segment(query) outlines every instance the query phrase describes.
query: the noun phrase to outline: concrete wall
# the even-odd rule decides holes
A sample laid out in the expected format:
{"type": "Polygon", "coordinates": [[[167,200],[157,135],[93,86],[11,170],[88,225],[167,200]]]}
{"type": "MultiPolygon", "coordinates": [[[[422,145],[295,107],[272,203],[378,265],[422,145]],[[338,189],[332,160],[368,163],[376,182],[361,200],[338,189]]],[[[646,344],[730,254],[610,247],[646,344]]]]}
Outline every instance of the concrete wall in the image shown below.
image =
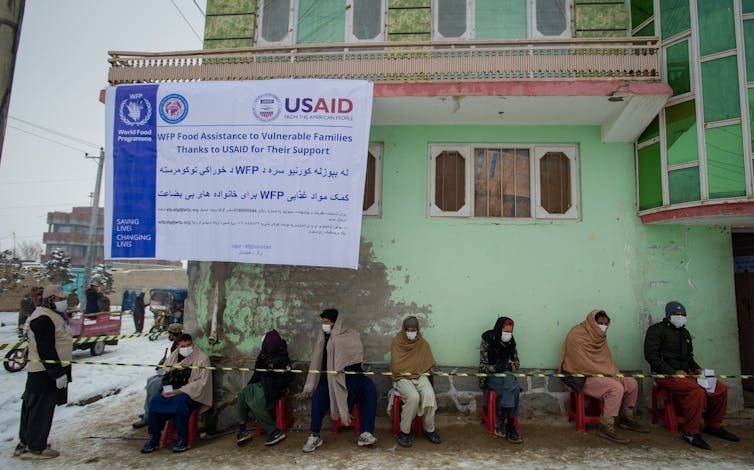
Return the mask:
{"type": "MultiPolygon", "coordinates": [[[[190,297],[187,309],[187,326],[220,365],[251,365],[266,330],[276,327],[288,341],[293,359],[308,361],[319,324],[318,312],[324,307],[337,306],[350,326],[361,332],[367,361],[376,365],[388,363],[389,343],[406,314],[418,315],[440,366],[477,366],[480,335],[502,314],[516,319],[515,334],[524,368],[547,369],[557,367],[564,334],[593,308],[605,308],[613,319],[608,341],[618,365],[625,370],[647,370],[642,351],[644,329],[662,317],[664,303],[675,298],[686,305],[699,363],[720,373],[738,373],[739,367],[730,230],[718,227],[644,226],[636,216],[633,154],[630,144],[602,144],[598,127],[550,126],[373,126],[370,140],[384,143],[382,218],[364,218],[359,270],[191,262],[189,266],[190,297]],[[582,221],[566,221],[427,218],[427,150],[430,142],[488,142],[577,143],[580,148],[582,221]],[[209,342],[215,304],[217,308],[215,344],[209,342]]],[[[220,408],[231,405],[244,379],[235,374],[219,375],[217,385],[220,408]]],[[[731,409],[741,408],[740,386],[731,396],[731,409]]],[[[456,389],[458,393],[478,390],[473,379],[466,390],[456,389]]]]}

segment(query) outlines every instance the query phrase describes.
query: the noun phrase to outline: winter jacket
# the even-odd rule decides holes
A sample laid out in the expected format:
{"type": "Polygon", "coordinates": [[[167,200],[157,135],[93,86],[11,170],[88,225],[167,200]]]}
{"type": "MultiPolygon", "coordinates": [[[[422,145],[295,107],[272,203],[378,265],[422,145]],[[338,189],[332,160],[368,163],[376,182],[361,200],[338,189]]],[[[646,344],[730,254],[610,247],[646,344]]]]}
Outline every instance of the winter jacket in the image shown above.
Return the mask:
{"type": "Polygon", "coordinates": [[[693,371],[701,368],[693,357],[693,348],[691,335],[685,327],[677,328],[666,318],[648,328],[645,338],[644,347],[645,360],[650,364],[653,373],[662,374],[673,374],[677,371],[693,371]]]}
{"type": "Polygon", "coordinates": [[[87,288],[84,293],[85,293],[86,304],[85,311],[86,314],[95,313],[99,313],[99,297],[100,295],[97,289],[91,288],[87,288]]]}
{"type": "Polygon", "coordinates": [[[290,368],[290,362],[284,340],[283,347],[280,352],[268,356],[260,352],[255,363],[255,370],[248,384],[261,382],[264,392],[266,402],[268,406],[273,406],[277,400],[286,394],[289,386],[293,380],[294,376],[291,372],[259,372],[258,369],[283,369],[290,368]]]}

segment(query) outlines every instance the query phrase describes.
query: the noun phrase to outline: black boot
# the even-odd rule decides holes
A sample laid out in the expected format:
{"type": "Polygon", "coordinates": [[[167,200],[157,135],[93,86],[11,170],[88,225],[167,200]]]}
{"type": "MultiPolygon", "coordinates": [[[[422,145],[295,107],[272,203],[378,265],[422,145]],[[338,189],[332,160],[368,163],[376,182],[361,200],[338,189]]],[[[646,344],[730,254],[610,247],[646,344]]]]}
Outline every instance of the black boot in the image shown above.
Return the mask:
{"type": "Polygon", "coordinates": [[[519,444],[523,442],[523,440],[520,436],[516,428],[515,422],[515,418],[509,417],[506,422],[506,436],[509,442],[519,444]]]}

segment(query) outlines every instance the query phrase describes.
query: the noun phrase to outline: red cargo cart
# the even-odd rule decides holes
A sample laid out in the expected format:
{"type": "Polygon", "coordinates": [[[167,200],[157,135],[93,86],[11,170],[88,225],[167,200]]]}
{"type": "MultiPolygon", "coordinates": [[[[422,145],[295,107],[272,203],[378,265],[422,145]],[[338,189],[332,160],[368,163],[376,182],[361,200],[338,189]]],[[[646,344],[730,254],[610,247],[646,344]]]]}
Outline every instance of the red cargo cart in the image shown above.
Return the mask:
{"type": "MultiPolygon", "coordinates": [[[[122,317],[120,312],[111,311],[87,314],[80,313],[70,319],[69,324],[73,338],[107,336],[116,336],[120,335],[122,317]]],[[[106,345],[117,345],[118,339],[112,340],[103,340],[87,343],[78,343],[74,344],[74,350],[79,349],[89,349],[92,356],[97,356],[103,353],[106,345]]]]}

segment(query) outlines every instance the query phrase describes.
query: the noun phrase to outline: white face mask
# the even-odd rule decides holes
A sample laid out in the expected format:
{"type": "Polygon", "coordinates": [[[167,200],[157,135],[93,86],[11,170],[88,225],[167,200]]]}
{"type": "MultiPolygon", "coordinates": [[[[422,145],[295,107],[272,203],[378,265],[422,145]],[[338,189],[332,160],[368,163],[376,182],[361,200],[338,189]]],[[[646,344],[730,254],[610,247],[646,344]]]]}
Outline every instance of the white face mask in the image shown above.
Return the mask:
{"type": "Polygon", "coordinates": [[[187,346],[189,347],[183,347],[179,348],[179,354],[184,357],[188,357],[192,353],[193,349],[192,346],[187,346]]]}
{"type": "Polygon", "coordinates": [[[62,300],[54,303],[55,309],[58,312],[63,313],[66,311],[68,302],[66,301],[68,300],[62,300]]]}
{"type": "Polygon", "coordinates": [[[669,319],[670,322],[677,328],[681,328],[686,324],[687,320],[686,316],[682,315],[671,315],[669,319]]]}
{"type": "Polygon", "coordinates": [[[501,340],[506,343],[510,341],[511,340],[513,336],[512,332],[504,332],[504,330],[501,334],[501,340]]]}
{"type": "Polygon", "coordinates": [[[607,331],[609,327],[609,325],[597,324],[598,328],[604,333],[606,334],[607,331]]]}
{"type": "Polygon", "coordinates": [[[330,334],[332,329],[332,325],[327,324],[323,324],[322,327],[323,332],[326,334],[330,334]]]}
{"type": "Polygon", "coordinates": [[[412,341],[416,339],[417,335],[417,332],[408,332],[407,330],[406,334],[407,338],[412,341]]]}

